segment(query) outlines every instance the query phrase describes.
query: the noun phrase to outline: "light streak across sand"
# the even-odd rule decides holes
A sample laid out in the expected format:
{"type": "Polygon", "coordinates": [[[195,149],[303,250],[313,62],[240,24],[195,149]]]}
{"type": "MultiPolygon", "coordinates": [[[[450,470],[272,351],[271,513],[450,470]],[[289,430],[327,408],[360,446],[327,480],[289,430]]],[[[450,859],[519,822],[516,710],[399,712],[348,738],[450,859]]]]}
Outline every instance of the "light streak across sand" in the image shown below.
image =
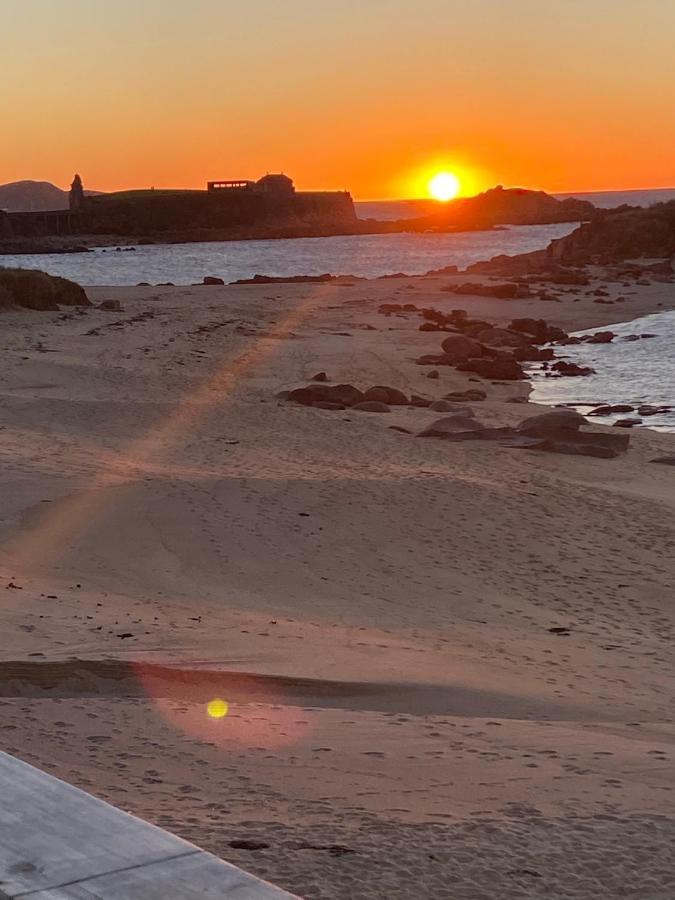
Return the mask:
{"type": "Polygon", "coordinates": [[[229,397],[242,376],[274,351],[278,342],[303,323],[322,301],[326,291],[325,286],[319,286],[304,298],[266,335],[259,338],[249,347],[232,359],[228,359],[193,392],[185,394],[170,414],[146,433],[115,454],[99,454],[96,472],[77,492],[41,514],[36,523],[5,543],[1,549],[7,562],[11,562],[13,571],[29,577],[36,568],[45,569],[58,556],[64,546],[90,525],[99,512],[99,493],[105,489],[135,478],[152,460],[152,467],[205,418],[214,406],[221,404],[229,397]]]}

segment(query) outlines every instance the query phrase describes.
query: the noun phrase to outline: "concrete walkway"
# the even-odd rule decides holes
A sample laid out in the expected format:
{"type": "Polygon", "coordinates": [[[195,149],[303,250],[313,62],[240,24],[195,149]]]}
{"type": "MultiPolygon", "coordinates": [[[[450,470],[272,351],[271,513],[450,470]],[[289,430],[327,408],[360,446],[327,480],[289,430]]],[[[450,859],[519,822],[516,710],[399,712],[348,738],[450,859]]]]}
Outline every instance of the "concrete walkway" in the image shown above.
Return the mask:
{"type": "Polygon", "coordinates": [[[0,753],[0,900],[19,897],[34,900],[196,900],[292,900],[292,895],[264,882],[178,838],[114,807],[5,753],[0,753]]]}

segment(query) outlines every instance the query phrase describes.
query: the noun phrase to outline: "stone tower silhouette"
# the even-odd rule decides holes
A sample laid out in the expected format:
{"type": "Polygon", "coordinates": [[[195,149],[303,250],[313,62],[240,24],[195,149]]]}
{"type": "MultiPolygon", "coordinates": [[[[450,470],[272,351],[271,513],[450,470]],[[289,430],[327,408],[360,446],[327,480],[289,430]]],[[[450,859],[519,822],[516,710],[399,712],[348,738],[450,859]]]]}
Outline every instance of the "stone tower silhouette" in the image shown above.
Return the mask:
{"type": "Polygon", "coordinates": [[[69,206],[72,211],[80,211],[83,205],[84,199],[84,191],[82,181],[80,175],[76,174],[72,183],[69,198],[69,206]]]}

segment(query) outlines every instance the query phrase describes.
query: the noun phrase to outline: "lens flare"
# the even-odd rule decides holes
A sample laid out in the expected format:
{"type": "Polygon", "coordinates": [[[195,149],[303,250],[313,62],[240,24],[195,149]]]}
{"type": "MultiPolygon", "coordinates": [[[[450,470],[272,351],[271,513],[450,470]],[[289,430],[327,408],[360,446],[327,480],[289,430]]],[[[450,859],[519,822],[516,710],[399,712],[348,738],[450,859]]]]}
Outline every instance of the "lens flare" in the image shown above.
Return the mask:
{"type": "Polygon", "coordinates": [[[229,710],[229,704],[224,699],[216,698],[207,703],[207,713],[210,718],[216,720],[225,718],[228,714],[229,710]]]}

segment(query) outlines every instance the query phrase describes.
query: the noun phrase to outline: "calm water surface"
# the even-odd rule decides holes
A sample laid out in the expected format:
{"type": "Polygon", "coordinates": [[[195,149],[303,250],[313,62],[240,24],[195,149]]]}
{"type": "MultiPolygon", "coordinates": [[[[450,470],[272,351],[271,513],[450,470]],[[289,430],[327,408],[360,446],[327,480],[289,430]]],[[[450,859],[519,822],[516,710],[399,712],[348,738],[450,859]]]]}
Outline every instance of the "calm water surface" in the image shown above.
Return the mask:
{"type": "MultiPolygon", "coordinates": [[[[599,404],[671,405],[671,411],[642,419],[645,426],[665,431],[675,431],[675,364],[672,349],[675,344],[675,311],[668,311],[607,327],[618,335],[611,344],[602,345],[586,344],[564,347],[559,355],[576,363],[593,367],[598,373],[589,377],[547,378],[539,371],[533,374],[534,391],[532,397],[534,401],[548,404],[587,403],[589,407],[578,410],[583,413],[599,404]],[[655,337],[633,342],[621,341],[624,335],[652,333],[655,337]]],[[[610,424],[617,419],[634,415],[630,413],[599,418],[593,417],[591,421],[610,424]]],[[[577,334],[586,334],[603,329],[595,328],[577,334]]]]}
{"type": "Polygon", "coordinates": [[[219,276],[227,282],[260,274],[280,276],[294,275],[345,274],[372,277],[399,272],[418,274],[449,265],[465,266],[501,253],[515,254],[543,248],[553,239],[567,234],[577,226],[572,223],[544,226],[515,226],[502,230],[448,234],[416,234],[366,235],[319,238],[221,242],[139,246],[133,251],[116,252],[114,248],[98,249],[91,253],[64,255],[21,255],[0,257],[0,265],[39,269],[74,280],[83,285],[134,285],[143,282],[184,285],[201,282],[206,275],[219,276]]]}

